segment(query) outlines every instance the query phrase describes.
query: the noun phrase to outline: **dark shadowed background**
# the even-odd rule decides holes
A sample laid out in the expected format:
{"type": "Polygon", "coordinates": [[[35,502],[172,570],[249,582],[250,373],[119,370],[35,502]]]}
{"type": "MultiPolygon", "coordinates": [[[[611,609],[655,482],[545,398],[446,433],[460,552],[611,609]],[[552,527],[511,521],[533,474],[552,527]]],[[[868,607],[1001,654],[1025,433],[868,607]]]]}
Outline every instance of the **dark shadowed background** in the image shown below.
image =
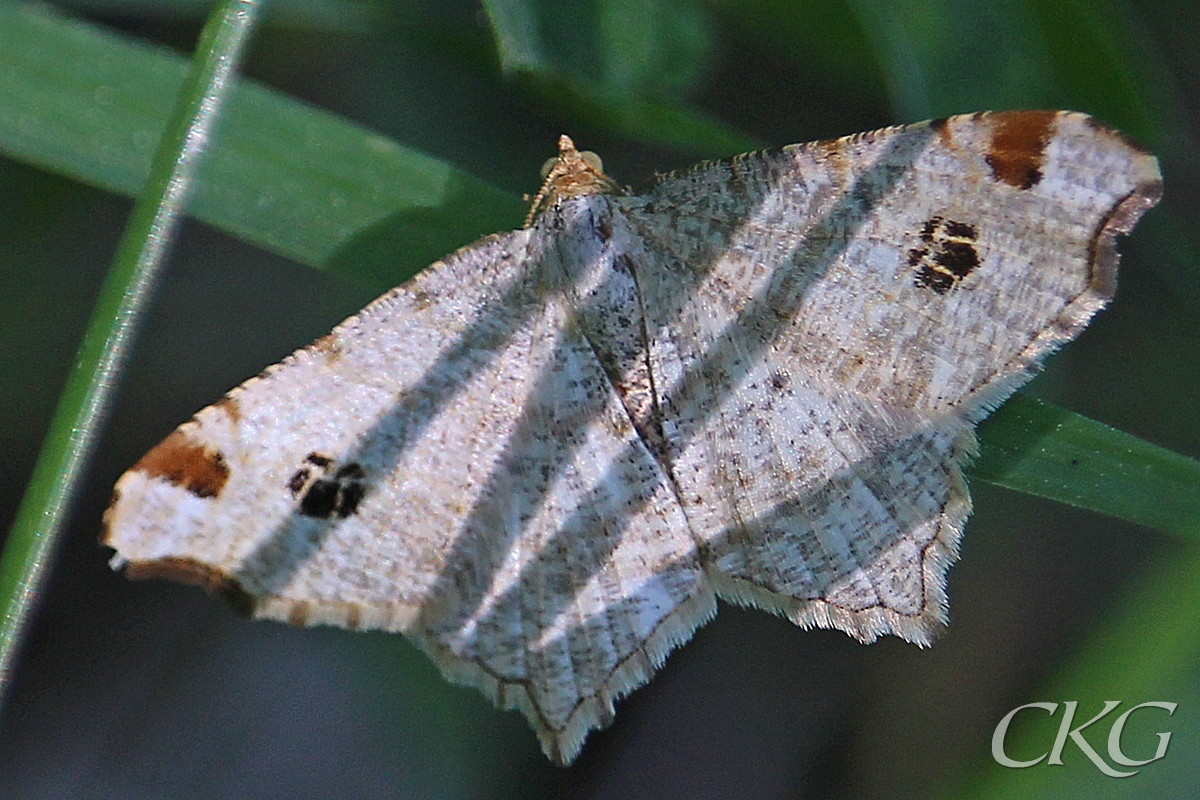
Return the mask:
{"type": "MultiPolygon", "coordinates": [[[[520,716],[495,710],[476,691],[452,686],[402,637],[245,622],[198,590],[155,582],[131,583],[109,571],[95,539],[112,484],[141,454],[202,405],[327,330],[409,272],[401,240],[394,275],[375,272],[358,284],[263,251],[199,222],[188,221],[153,299],[25,647],[0,725],[0,795],[6,798],[280,797],[567,798],[1183,797],[1200,785],[1200,557],[1195,541],[972,481],[976,509],[950,580],[951,626],[928,651],[889,638],[867,647],[831,631],[803,631],[776,617],[726,606],[647,686],[619,704],[616,724],[592,736],[571,769],[550,767],[520,716]],[[1176,715],[1133,716],[1123,739],[1130,756],[1148,758],[1160,730],[1174,733],[1168,756],[1127,779],[1107,778],[1073,745],[1063,750],[1064,765],[1005,771],[990,756],[991,733],[1004,713],[1022,703],[1078,701],[1082,723],[1106,700],[1178,702],[1176,715]]],[[[984,3],[737,0],[538,2],[309,2],[274,3],[249,52],[247,76],[457,166],[510,195],[488,221],[459,220],[453,241],[433,229],[419,251],[447,252],[497,227],[521,225],[520,194],[537,190],[539,168],[562,131],[603,156],[608,173],[633,186],[700,159],[980,109],[1069,108],[1087,111],[1143,141],[1161,157],[1167,195],[1125,244],[1118,299],[1027,391],[1177,452],[1200,454],[1200,268],[1200,161],[1197,138],[1200,8],[1193,0],[1094,3],[1011,0],[984,3]],[[500,35],[513,20],[536,21],[539,47],[500,35]]],[[[0,158],[0,455],[0,532],[9,527],[131,202],[20,158],[0,158]]],[[[136,39],[189,51],[207,10],[205,2],[79,2],[40,6],[136,39]]],[[[1050,748],[1059,719],[1046,717],[1011,739],[1015,757],[1034,758],[1050,748]]],[[[0,76],[9,35],[0,25],[0,76]]]]}

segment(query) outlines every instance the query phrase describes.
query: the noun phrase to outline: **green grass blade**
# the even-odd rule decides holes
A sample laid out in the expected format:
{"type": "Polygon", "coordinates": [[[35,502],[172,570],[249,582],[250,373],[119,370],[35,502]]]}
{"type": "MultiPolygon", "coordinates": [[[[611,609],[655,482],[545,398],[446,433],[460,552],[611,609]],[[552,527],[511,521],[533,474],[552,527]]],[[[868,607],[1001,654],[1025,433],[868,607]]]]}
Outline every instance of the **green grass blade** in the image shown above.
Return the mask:
{"type": "Polygon", "coordinates": [[[234,70],[259,12],[258,0],[225,0],[211,15],[150,172],[146,189],[138,201],[96,305],[75,364],[60,401],[0,563],[0,695],[8,683],[24,627],[54,549],[55,541],[109,399],[139,308],[148,291],[157,266],[161,264],[180,216],[198,164],[233,78],[234,70]]]}
{"type": "MultiPolygon", "coordinates": [[[[267,250],[315,267],[332,269],[384,286],[416,271],[455,246],[494,231],[517,227],[526,212],[521,200],[439,160],[400,145],[368,129],[263,88],[241,82],[232,91],[222,125],[221,146],[211,153],[188,213],[267,250]],[[397,253],[396,241],[407,242],[397,253]],[[379,242],[391,244],[381,253],[379,242]]],[[[171,51],[84,25],[39,8],[0,4],[0,149],[15,158],[100,188],[132,196],[143,188],[154,145],[159,140],[186,71],[186,60],[171,51]]]]}
{"type": "Polygon", "coordinates": [[[1017,394],[980,426],[981,454],[969,470],[972,476],[1000,486],[1093,510],[1194,540],[1200,539],[1200,463],[1087,418],[1025,395],[1017,394]]]}

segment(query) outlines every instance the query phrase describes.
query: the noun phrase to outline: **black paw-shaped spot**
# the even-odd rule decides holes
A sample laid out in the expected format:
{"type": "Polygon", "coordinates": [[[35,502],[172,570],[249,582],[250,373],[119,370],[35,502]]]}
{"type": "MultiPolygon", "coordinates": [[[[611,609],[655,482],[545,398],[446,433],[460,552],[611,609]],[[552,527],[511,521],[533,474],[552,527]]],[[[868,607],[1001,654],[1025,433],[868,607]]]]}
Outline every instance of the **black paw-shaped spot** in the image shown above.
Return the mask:
{"type": "Polygon", "coordinates": [[[346,518],[355,512],[366,491],[365,472],[361,465],[353,462],[338,466],[332,458],[313,452],[306,457],[303,464],[289,479],[287,487],[298,500],[300,513],[306,516],[325,519],[334,518],[346,518]]]}
{"type": "Polygon", "coordinates": [[[980,265],[979,255],[975,247],[978,237],[978,230],[972,225],[935,216],[929,219],[923,226],[919,234],[921,244],[908,252],[908,264],[916,270],[914,280],[917,286],[930,289],[939,294],[944,294],[956,286],[980,265]]]}

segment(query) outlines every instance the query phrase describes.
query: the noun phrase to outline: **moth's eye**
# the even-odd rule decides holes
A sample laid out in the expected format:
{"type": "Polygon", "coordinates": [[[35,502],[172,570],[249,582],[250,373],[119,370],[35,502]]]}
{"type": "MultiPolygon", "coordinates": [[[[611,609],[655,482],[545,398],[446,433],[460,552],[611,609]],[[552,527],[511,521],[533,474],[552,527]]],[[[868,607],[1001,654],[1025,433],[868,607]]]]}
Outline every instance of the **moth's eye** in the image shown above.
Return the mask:
{"type": "Polygon", "coordinates": [[[548,177],[551,170],[558,159],[557,157],[553,157],[547,159],[540,168],[540,176],[543,180],[548,177]]]}
{"type": "Polygon", "coordinates": [[[583,151],[579,154],[583,161],[598,172],[603,172],[603,166],[602,161],[599,155],[592,151],[583,151]]]}

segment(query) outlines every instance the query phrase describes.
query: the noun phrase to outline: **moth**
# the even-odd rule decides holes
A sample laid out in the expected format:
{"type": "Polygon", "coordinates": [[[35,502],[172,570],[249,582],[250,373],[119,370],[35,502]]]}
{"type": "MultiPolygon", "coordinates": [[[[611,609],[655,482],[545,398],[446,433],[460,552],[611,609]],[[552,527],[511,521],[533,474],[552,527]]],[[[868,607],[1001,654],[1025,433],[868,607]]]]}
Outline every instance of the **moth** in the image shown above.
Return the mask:
{"type": "Polygon", "coordinates": [[[946,620],[945,577],[971,505],[961,467],[975,450],[974,425],[1032,375],[1047,354],[1079,333],[1115,291],[1117,241],[1161,195],[1157,160],[1128,139],[1080,113],[1031,111],[965,115],[736,157],[663,176],[643,194],[628,193],[564,135],[524,228],[487,237],[455,252],[185,422],[122,476],[105,517],[104,542],[130,578],[163,577],[212,589],[248,617],[402,632],[430,655],[449,679],[476,686],[498,705],[523,712],[551,760],[570,763],[588,732],[613,720],[615,700],[646,682],[668,655],[716,612],[716,598],[762,608],[805,626],[838,628],[866,643],[885,633],[928,644],[946,620]]]}

